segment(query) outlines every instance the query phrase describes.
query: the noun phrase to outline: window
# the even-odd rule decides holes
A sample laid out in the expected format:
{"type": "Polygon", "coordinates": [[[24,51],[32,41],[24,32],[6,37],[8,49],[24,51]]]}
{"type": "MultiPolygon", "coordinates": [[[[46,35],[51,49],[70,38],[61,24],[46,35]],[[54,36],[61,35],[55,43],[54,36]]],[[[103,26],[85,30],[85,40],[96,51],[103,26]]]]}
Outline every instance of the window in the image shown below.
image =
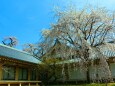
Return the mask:
{"type": "Polygon", "coordinates": [[[30,80],[36,80],[36,70],[31,70],[30,75],[30,80]]]}
{"type": "Polygon", "coordinates": [[[15,67],[5,66],[2,67],[3,73],[3,80],[14,80],[15,78],[15,67]]]}
{"type": "Polygon", "coordinates": [[[27,69],[21,68],[19,68],[18,75],[18,79],[21,80],[27,80],[28,78],[28,76],[27,69]]]}

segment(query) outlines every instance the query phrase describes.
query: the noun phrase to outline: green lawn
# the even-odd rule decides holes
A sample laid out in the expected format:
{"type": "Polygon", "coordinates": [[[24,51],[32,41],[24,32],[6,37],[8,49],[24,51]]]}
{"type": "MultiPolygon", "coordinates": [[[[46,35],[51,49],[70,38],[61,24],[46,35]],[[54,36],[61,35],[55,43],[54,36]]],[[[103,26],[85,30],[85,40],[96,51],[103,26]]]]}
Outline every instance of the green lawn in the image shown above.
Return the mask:
{"type": "Polygon", "coordinates": [[[115,86],[115,83],[108,83],[107,85],[105,84],[99,84],[91,83],[93,84],[88,84],[76,85],[48,85],[51,86],[115,86]]]}

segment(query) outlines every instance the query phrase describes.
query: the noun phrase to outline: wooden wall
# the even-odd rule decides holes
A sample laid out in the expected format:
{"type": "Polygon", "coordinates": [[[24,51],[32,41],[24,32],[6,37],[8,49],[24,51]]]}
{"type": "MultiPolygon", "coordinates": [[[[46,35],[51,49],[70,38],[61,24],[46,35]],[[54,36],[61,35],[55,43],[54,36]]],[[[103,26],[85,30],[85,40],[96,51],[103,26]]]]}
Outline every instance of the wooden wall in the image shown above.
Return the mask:
{"type": "MultiPolygon", "coordinates": [[[[3,73],[1,72],[3,72],[2,69],[3,71],[2,66],[6,65],[4,66],[11,66],[15,67],[15,79],[17,82],[18,78],[18,74],[19,68],[26,68],[28,72],[28,79],[26,80],[30,80],[30,72],[31,70],[36,68],[37,66],[37,64],[27,63],[29,62],[19,61],[14,59],[10,59],[5,57],[0,57],[0,80],[2,80],[3,73]]],[[[36,80],[38,80],[38,78],[36,75],[36,80]]]]}

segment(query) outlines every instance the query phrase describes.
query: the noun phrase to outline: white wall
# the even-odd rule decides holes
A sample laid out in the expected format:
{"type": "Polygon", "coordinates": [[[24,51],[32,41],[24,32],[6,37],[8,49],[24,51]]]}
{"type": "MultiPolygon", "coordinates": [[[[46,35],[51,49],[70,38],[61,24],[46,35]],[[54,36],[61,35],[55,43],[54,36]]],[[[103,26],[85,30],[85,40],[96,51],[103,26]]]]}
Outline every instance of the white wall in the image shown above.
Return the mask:
{"type": "MultiPolygon", "coordinates": [[[[89,66],[90,78],[92,80],[99,79],[103,79],[106,78],[106,74],[104,73],[103,69],[99,68],[99,66],[91,66],[90,68],[89,66]],[[97,77],[96,73],[97,75],[98,73],[98,78],[97,77]]],[[[87,80],[86,73],[85,71],[81,71],[80,68],[76,69],[72,68],[69,72],[69,80],[87,80]]],[[[112,77],[115,78],[115,63],[111,63],[110,66],[111,71],[112,73],[112,77]]],[[[60,78],[60,80],[61,80],[61,79],[60,78]]]]}
{"type": "Polygon", "coordinates": [[[86,72],[82,71],[79,70],[81,69],[74,70],[76,69],[71,69],[69,72],[69,80],[86,80],[86,72]]]}
{"type": "Polygon", "coordinates": [[[96,79],[96,75],[97,71],[96,69],[98,68],[95,67],[89,67],[90,77],[91,80],[96,79]]]}
{"type": "Polygon", "coordinates": [[[114,77],[115,79],[115,63],[111,63],[110,66],[111,71],[113,79],[114,77]]]}
{"type": "MultiPolygon", "coordinates": [[[[89,68],[90,78],[91,80],[100,79],[106,79],[107,77],[106,78],[107,74],[106,71],[105,71],[101,68],[98,66],[90,66],[89,68]]],[[[86,73],[85,71],[80,71],[80,68],[76,69],[78,70],[72,69],[69,71],[69,80],[87,80],[86,73]]],[[[110,68],[112,73],[112,77],[115,78],[115,63],[111,63],[113,64],[110,64],[110,68]]]]}

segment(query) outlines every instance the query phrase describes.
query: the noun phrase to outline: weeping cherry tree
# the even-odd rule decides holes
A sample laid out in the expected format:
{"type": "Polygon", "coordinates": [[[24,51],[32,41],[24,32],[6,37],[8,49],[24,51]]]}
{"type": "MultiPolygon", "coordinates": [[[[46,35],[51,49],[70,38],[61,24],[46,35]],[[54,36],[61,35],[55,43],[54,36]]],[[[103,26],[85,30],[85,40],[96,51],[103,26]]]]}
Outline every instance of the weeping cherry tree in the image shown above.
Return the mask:
{"type": "MultiPolygon", "coordinates": [[[[60,49],[56,54],[60,55],[62,60],[62,73],[65,77],[65,65],[64,61],[68,61],[72,59],[73,59],[76,61],[72,64],[74,65],[79,63],[80,69],[84,71],[86,71],[87,81],[88,82],[90,82],[89,70],[89,66],[94,66],[98,65],[98,67],[97,69],[102,71],[105,77],[105,79],[107,79],[111,80],[111,73],[107,60],[107,58],[104,54],[103,56],[102,49],[99,47],[111,41],[114,41],[114,28],[115,22],[114,17],[115,17],[113,12],[109,11],[108,11],[104,8],[98,8],[100,7],[94,8],[84,8],[81,10],[77,10],[71,7],[70,8],[63,11],[57,10],[56,10],[55,14],[57,21],[55,24],[51,24],[51,28],[43,31],[44,41],[43,41],[46,52],[50,49],[53,44],[54,44],[55,40],[59,40],[61,44],[63,44],[64,45],[60,47],[60,49]],[[98,62],[95,61],[98,59],[98,62]]],[[[102,79],[101,77],[97,79],[102,79]]],[[[97,75],[96,73],[95,76],[97,75]]],[[[69,67],[68,68],[69,70],[69,67]]]]}

